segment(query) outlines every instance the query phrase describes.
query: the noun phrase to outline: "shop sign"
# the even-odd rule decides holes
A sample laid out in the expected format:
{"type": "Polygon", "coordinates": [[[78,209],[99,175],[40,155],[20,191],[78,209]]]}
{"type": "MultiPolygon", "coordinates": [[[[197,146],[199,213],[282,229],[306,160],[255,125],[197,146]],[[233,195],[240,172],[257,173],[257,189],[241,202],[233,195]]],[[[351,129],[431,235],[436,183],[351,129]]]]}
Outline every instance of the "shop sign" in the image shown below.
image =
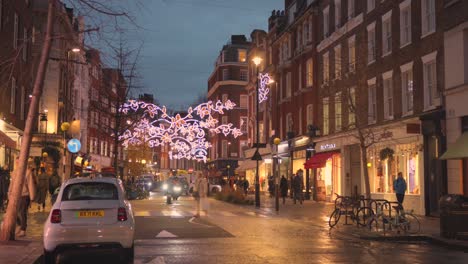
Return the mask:
{"type": "Polygon", "coordinates": [[[321,151],[331,150],[336,148],[336,144],[332,143],[330,144],[326,143],[328,144],[321,145],[320,148],[321,151]]]}

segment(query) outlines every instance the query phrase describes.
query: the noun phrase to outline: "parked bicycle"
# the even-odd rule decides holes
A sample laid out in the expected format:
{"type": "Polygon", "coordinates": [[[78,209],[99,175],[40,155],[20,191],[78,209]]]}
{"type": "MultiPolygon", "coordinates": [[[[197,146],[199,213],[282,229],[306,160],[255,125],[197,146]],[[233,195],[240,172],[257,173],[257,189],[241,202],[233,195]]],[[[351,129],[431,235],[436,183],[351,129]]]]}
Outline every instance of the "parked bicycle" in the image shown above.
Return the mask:
{"type": "Polygon", "coordinates": [[[335,193],[337,197],[335,200],[335,208],[330,216],[329,221],[329,225],[332,229],[339,221],[342,215],[345,215],[345,224],[348,224],[348,217],[355,223],[359,226],[365,226],[368,220],[374,213],[372,209],[369,205],[371,199],[365,199],[362,196],[358,198],[354,197],[346,196],[341,196],[335,193]]]}
{"type": "Polygon", "coordinates": [[[377,213],[370,218],[367,224],[370,230],[376,231],[380,231],[381,228],[385,235],[387,231],[391,231],[396,230],[398,234],[402,231],[406,234],[416,234],[420,232],[420,223],[417,217],[413,214],[413,210],[407,211],[403,208],[401,204],[397,202],[384,201],[376,203],[376,207],[378,208],[377,213]]]}

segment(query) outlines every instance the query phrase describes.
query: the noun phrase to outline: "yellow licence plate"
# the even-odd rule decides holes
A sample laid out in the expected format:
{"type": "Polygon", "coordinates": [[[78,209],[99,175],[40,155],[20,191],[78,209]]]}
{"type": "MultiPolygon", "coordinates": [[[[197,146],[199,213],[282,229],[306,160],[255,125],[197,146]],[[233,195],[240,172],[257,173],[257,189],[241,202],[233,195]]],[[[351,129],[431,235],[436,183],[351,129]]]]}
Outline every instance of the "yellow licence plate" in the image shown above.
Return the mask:
{"type": "Polygon", "coordinates": [[[97,210],[95,211],[79,211],[76,213],[76,217],[81,218],[98,217],[104,217],[104,211],[102,210],[97,210]]]}

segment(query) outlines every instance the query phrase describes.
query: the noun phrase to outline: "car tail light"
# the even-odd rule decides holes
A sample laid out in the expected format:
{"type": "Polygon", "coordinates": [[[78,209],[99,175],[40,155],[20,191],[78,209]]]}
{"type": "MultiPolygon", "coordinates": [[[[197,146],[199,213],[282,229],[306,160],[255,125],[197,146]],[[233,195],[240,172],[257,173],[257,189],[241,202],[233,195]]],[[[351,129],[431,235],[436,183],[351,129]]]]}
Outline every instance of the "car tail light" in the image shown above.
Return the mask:
{"type": "Polygon", "coordinates": [[[118,217],[117,215],[118,221],[126,221],[127,219],[127,213],[125,208],[121,207],[119,208],[118,209],[118,217]]]}
{"type": "Polygon", "coordinates": [[[52,211],[51,218],[51,223],[61,223],[61,210],[59,209],[55,209],[52,211]]]}

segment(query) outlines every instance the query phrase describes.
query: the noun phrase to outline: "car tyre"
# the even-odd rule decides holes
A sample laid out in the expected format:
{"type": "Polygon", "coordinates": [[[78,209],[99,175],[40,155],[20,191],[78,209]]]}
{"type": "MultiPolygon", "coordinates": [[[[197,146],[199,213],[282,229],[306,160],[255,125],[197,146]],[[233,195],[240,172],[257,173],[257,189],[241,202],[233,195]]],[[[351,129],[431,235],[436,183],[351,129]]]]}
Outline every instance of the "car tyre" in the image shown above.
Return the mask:
{"type": "Polygon", "coordinates": [[[133,247],[126,249],[124,249],[124,256],[125,262],[123,263],[129,264],[133,264],[134,262],[134,245],[131,246],[133,247]]]}
{"type": "Polygon", "coordinates": [[[218,189],[216,188],[214,188],[210,191],[213,193],[217,193],[218,191],[218,189]]]}
{"type": "Polygon", "coordinates": [[[56,262],[56,254],[53,252],[46,251],[44,248],[44,263],[47,264],[55,264],[56,262]]]}

